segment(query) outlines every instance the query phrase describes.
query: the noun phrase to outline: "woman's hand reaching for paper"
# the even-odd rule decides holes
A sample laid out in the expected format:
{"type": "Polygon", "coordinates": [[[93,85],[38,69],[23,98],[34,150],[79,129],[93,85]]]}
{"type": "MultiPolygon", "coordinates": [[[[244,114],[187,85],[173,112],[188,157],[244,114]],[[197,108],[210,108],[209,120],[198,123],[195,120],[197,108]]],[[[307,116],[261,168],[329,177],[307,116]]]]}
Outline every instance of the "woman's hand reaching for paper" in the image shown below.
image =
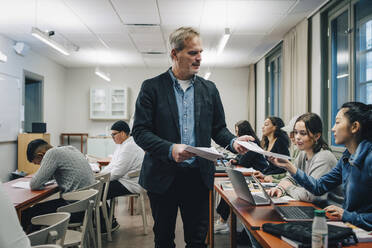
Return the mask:
{"type": "Polygon", "coordinates": [[[289,160],[272,157],[269,157],[268,160],[273,164],[278,167],[282,168],[286,170],[292,174],[296,174],[297,170],[297,169],[289,160]]]}

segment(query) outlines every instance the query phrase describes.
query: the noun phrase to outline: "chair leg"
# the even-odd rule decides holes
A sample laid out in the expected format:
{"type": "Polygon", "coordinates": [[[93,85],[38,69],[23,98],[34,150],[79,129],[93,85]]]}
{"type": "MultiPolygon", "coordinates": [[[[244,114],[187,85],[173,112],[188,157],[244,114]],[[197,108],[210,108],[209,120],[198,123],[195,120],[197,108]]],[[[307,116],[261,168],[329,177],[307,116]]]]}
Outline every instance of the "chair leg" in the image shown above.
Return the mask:
{"type": "Polygon", "coordinates": [[[112,220],[110,221],[109,219],[107,207],[106,202],[102,202],[102,210],[105,222],[107,234],[107,237],[108,241],[112,241],[111,229],[112,227],[112,220]]]}
{"type": "Polygon", "coordinates": [[[143,226],[144,230],[144,234],[146,235],[148,234],[147,227],[147,217],[146,212],[145,199],[144,194],[140,194],[140,198],[142,213],[143,226]]]}
{"type": "Polygon", "coordinates": [[[88,236],[87,241],[88,239],[88,247],[91,247],[90,243],[92,240],[93,244],[93,247],[96,248],[97,248],[96,240],[95,238],[95,234],[93,226],[93,224],[94,223],[90,222],[89,229],[89,235],[86,236],[88,236]]]}
{"type": "Polygon", "coordinates": [[[102,248],[102,244],[101,229],[100,210],[99,206],[97,206],[95,211],[96,215],[96,230],[97,242],[98,248],[102,248]]]}

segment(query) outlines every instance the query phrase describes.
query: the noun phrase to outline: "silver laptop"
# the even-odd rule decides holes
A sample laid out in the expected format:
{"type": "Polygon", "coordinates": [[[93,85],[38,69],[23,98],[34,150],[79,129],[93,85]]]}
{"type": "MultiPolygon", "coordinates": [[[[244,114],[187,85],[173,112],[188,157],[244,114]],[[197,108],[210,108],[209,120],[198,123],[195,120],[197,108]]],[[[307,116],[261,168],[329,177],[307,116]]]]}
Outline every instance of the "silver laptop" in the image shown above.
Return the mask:
{"type": "MultiPolygon", "coordinates": [[[[284,220],[289,222],[292,221],[312,221],[314,217],[314,212],[315,208],[310,206],[276,206],[270,197],[267,193],[266,190],[263,190],[265,197],[269,199],[270,203],[276,211],[283,219],[284,220]]],[[[263,188],[260,182],[257,178],[253,177],[254,180],[263,188]]]]}
{"type": "Polygon", "coordinates": [[[231,182],[234,190],[237,196],[242,199],[253,205],[258,206],[266,205],[270,205],[270,200],[266,198],[264,198],[258,195],[252,194],[244,176],[242,172],[228,168],[226,168],[226,171],[231,182]]]}

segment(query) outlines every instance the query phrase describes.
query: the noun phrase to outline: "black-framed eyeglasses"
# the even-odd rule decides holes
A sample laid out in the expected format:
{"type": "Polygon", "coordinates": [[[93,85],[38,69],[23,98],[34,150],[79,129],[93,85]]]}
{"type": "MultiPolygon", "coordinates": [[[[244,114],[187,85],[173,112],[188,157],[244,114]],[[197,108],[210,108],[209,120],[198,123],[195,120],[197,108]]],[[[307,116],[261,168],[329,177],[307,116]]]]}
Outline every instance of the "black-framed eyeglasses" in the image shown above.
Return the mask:
{"type": "Polygon", "coordinates": [[[117,132],[115,133],[111,133],[111,137],[113,138],[118,134],[121,132],[117,132]]]}

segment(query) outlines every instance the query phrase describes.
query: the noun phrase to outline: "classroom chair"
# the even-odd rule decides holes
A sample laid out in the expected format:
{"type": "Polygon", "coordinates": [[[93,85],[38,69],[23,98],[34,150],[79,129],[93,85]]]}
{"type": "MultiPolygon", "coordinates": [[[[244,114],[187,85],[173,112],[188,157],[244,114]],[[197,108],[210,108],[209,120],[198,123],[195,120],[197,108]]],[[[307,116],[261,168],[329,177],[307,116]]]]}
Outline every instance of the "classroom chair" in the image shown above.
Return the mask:
{"type": "MultiPolygon", "coordinates": [[[[135,198],[140,200],[142,218],[143,224],[144,234],[146,235],[148,234],[147,227],[147,218],[145,204],[145,198],[146,192],[143,188],[142,190],[138,195],[137,193],[120,196],[118,197],[129,197],[129,205],[131,213],[132,216],[133,214],[133,199],[135,198]]],[[[110,215],[109,213],[110,227],[111,227],[115,210],[116,203],[117,201],[117,197],[116,197],[110,200],[110,215]]],[[[131,178],[138,177],[140,174],[140,170],[138,170],[130,173],[127,175],[131,178]]]]}
{"type": "Polygon", "coordinates": [[[101,181],[101,182],[103,186],[102,197],[99,198],[99,201],[98,206],[96,210],[97,226],[97,236],[99,233],[100,239],[101,237],[100,223],[97,222],[101,220],[97,220],[100,218],[99,212],[99,208],[101,208],[103,215],[105,223],[107,234],[107,239],[108,241],[112,241],[112,232],[111,227],[112,229],[112,224],[109,218],[107,206],[107,197],[110,181],[111,174],[110,172],[102,174],[100,173],[96,175],[96,179],[101,181]],[[99,225],[99,229],[98,231],[98,227],[99,225]]]}
{"type": "Polygon", "coordinates": [[[98,190],[90,189],[88,190],[76,191],[63,194],[61,197],[67,201],[77,201],[68,205],[57,208],[57,212],[68,212],[70,213],[85,212],[83,222],[80,227],[82,231],[68,229],[66,233],[65,239],[63,247],[68,247],[80,245],[81,248],[87,247],[91,248],[90,242],[90,238],[93,239],[93,247],[96,247],[94,234],[93,236],[92,233],[93,228],[92,221],[92,214],[95,202],[98,195],[98,190]]]}
{"type": "Polygon", "coordinates": [[[46,227],[38,231],[32,233],[28,235],[32,246],[50,244],[56,244],[57,242],[63,246],[68,223],[70,218],[70,213],[66,212],[61,212],[59,213],[54,213],[37,216],[32,218],[30,222],[34,225],[37,225],[46,226],[46,227]]]}

